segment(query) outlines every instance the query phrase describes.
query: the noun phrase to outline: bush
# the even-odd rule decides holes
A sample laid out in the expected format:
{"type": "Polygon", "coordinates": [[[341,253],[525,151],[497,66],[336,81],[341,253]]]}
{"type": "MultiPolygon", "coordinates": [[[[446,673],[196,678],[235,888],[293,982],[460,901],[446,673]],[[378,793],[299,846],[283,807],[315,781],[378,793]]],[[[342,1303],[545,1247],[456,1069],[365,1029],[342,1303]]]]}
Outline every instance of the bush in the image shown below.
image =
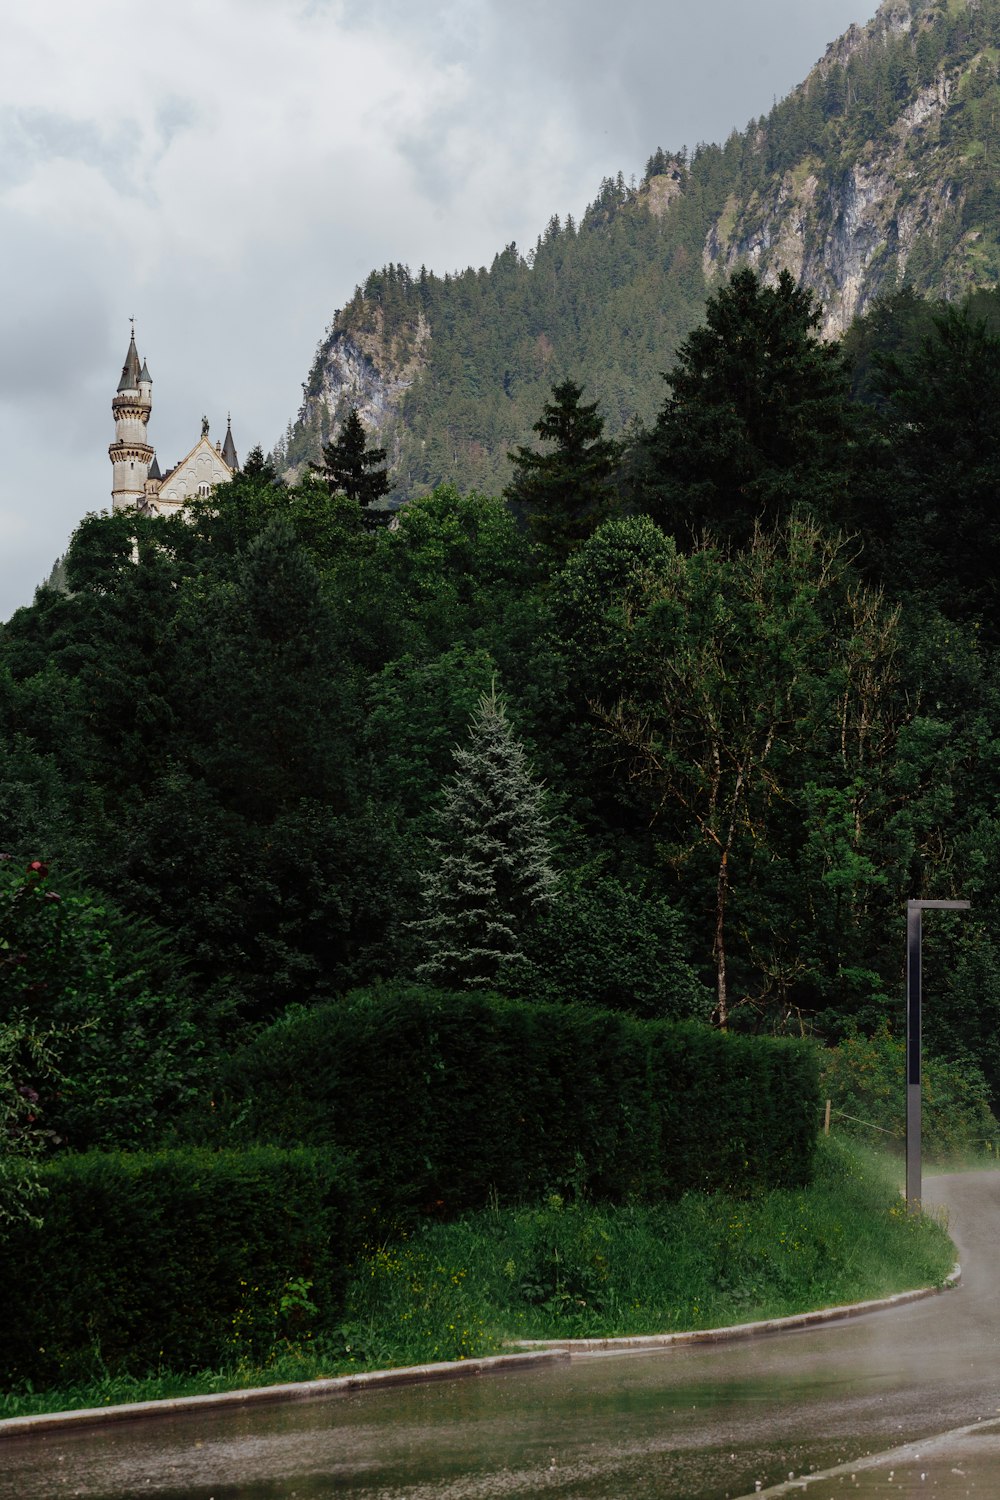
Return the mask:
{"type": "Polygon", "coordinates": [[[354,1156],[374,1211],[387,1217],[428,1213],[444,1217],[494,1201],[522,1203],[552,1191],[608,1201],[675,1196],[690,1186],[746,1191],[757,1185],[798,1185],[810,1178],[818,1114],[815,1055],[811,1047],[724,1035],[693,1023],[644,1022],[627,1015],[567,1005],[534,1005],[482,994],[455,994],[404,986],[380,991],[357,991],[340,1004],[284,1017],[230,1061],[222,1081],[218,1114],[226,1142],[331,1143],[354,1156]]]}
{"type": "Polygon", "coordinates": [[[534,1001],[580,1003],[627,1012],[648,1019],[709,1019],[714,995],[699,979],[685,956],[688,946],[681,916],[661,897],[652,896],[608,876],[589,879],[567,877],[552,904],[537,915],[527,936],[527,960],[515,994],[534,1001]]]}
{"type": "Polygon", "coordinates": [[[331,1151],[260,1148],[238,1153],[193,1149],[153,1154],[92,1153],[59,1158],[43,1166],[40,1175],[47,1193],[42,1226],[15,1225],[0,1242],[0,1280],[6,1301],[0,1357],[0,1380],[53,1383],[92,1378],[97,1371],[143,1374],[164,1366],[179,1371],[266,1356],[281,1336],[302,1337],[339,1316],[357,1211],[350,1176],[331,1151]]]}
{"type": "MultiPolygon", "coordinates": [[[[831,1099],[834,1131],[859,1138],[869,1145],[903,1144],[905,1136],[905,1049],[884,1024],[870,1037],[859,1035],[847,1037],[840,1045],[822,1052],[820,1079],[822,1095],[831,1099]]],[[[921,1143],[928,1154],[940,1160],[1000,1149],[1000,1128],[989,1107],[989,1088],[983,1073],[970,1059],[960,1064],[925,1056],[922,1065],[921,1143]]]]}
{"type": "Polygon", "coordinates": [[[204,1066],[204,1023],[195,1018],[193,1004],[164,934],[140,919],[123,917],[108,904],[60,882],[56,890],[46,865],[38,859],[26,865],[0,854],[0,1021],[18,1017],[49,1037],[60,1083],[54,1088],[50,1070],[28,1068],[21,1080],[39,1095],[36,1112],[48,1130],[73,1149],[148,1147],[164,1120],[193,1097],[204,1066]],[[162,992],[156,980],[180,981],[175,993],[162,992]]]}
{"type": "Polygon", "coordinates": [[[745,1192],[751,1188],[789,1188],[807,1185],[812,1179],[818,1120],[818,1067],[813,1047],[797,1041],[735,1036],[689,1023],[650,1027],[654,1087],[661,1111],[664,1155],[676,1190],[745,1192]]]}

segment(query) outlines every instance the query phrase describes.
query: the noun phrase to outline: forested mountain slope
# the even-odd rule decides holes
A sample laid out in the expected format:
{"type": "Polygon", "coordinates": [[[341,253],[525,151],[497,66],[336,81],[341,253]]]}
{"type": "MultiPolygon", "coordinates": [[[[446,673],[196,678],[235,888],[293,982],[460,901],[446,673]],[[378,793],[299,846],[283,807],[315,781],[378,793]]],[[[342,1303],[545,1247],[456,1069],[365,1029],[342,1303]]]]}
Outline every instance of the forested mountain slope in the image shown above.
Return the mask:
{"type": "Polygon", "coordinates": [[[661,378],[680,340],[699,321],[706,294],[742,262],[772,278],[784,267],[821,299],[827,333],[839,334],[879,296],[907,283],[919,292],[951,297],[998,280],[1000,225],[995,182],[1000,135],[1000,0],[885,0],[869,25],[848,30],[792,94],[723,145],[699,145],[691,155],[654,150],[640,183],[606,179],[579,224],[554,216],[530,252],[508,244],[486,268],[442,275],[392,264],[372,274],[334,319],[304,386],[305,402],[275,457],[291,466],[315,458],[352,405],[391,452],[398,499],[425,492],[442,480],[495,493],[509,478],[508,449],[531,439],[531,426],[554,382],[570,376],[586,382],[588,397],[598,399],[613,434],[635,419],[648,425],[663,398],[661,378]]]}

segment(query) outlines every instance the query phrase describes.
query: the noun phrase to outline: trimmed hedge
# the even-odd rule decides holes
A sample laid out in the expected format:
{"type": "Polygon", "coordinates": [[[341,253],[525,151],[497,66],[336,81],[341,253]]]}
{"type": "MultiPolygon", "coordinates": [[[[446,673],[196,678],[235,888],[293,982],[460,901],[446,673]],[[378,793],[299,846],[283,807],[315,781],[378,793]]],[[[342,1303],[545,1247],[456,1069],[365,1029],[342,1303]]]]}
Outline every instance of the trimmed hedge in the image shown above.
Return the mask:
{"type": "Polygon", "coordinates": [[[12,1225],[0,1240],[0,1284],[3,1302],[0,1377],[7,1386],[30,1378],[37,1386],[92,1378],[101,1369],[142,1375],[161,1366],[179,1371],[232,1363],[242,1355],[265,1357],[280,1335],[301,1333],[306,1296],[323,1324],[335,1320],[341,1308],[357,1213],[353,1179],[330,1150],[258,1147],[238,1152],[191,1149],[139,1155],[93,1153],[59,1158],[45,1165],[40,1175],[47,1191],[42,1228],[12,1225]]]}
{"type": "Polygon", "coordinates": [[[720,1033],[696,1023],[645,1022],[621,1013],[574,1006],[529,1004],[482,994],[456,994],[403,986],[351,994],[345,1001],[283,1017],[228,1062],[215,1113],[228,1142],[331,1143],[354,1157],[368,1208],[383,1216],[429,1212],[448,1216],[491,1201],[521,1202],[548,1191],[575,1189],[603,1201],[676,1196],[687,1189],[746,1191],[759,1186],[802,1185],[811,1179],[819,1107],[815,1048],[798,1042],[753,1039],[720,1033]]]}
{"type": "Polygon", "coordinates": [[[649,1027],[653,1085],[659,1111],[661,1168],[674,1191],[736,1191],[805,1186],[812,1180],[819,1119],[818,1047],[802,1041],[730,1035],[694,1024],[654,1024],[649,1027]]]}

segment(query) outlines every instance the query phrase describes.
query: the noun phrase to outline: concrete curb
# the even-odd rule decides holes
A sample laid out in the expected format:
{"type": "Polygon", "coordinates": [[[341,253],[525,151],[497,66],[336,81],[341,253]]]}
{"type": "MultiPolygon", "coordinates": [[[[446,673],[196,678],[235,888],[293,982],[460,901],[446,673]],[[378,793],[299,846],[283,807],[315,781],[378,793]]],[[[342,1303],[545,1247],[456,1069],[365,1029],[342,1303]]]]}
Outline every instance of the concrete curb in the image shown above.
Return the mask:
{"type": "Polygon", "coordinates": [[[901,1293],[889,1297],[726,1327],[656,1335],[642,1335],[614,1338],[519,1341],[517,1347],[532,1350],[565,1350],[569,1355],[649,1349],[725,1341],[805,1328],[843,1320],[925,1299],[955,1287],[961,1279],[961,1266],[957,1262],[941,1287],[929,1287],[901,1293]]]}
{"type": "Polygon", "coordinates": [[[0,1440],[145,1418],[238,1407],[305,1400],[334,1395],[491,1374],[510,1369],[524,1369],[546,1364],[569,1362],[573,1357],[603,1352],[621,1352],[724,1341],[814,1326],[922,1300],[958,1284],[962,1270],[957,1263],[941,1288],[925,1288],[861,1303],[721,1328],[677,1333],[616,1338],[520,1341],[513,1352],[480,1359],[437,1363],[301,1382],[175,1398],[33,1415],[0,1420],[0,1440]]]}
{"type": "Polygon", "coordinates": [[[0,1439],[21,1435],[36,1435],[55,1430],[199,1411],[313,1399],[317,1397],[348,1394],[374,1388],[401,1386],[494,1373],[501,1370],[569,1362],[571,1355],[559,1349],[536,1349],[490,1357],[358,1373],[354,1375],[206,1394],[18,1417],[0,1420],[0,1439]]]}

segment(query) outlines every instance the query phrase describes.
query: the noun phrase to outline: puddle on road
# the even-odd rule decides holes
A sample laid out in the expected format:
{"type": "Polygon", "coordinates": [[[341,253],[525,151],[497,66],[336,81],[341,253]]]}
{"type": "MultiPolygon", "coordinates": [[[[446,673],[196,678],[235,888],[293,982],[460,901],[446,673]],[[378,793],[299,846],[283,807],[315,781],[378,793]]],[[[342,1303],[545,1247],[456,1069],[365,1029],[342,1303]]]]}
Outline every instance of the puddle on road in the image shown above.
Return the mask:
{"type": "Polygon", "coordinates": [[[718,1500],[753,1492],[755,1481],[771,1484],[801,1467],[835,1465],[859,1450],[842,1436],[819,1444],[814,1413],[830,1405],[840,1381],[815,1378],[720,1380],[717,1358],[708,1362],[712,1383],[691,1382],[698,1364],[673,1354],[618,1357],[574,1365],[268,1407],[163,1418],[5,1443],[0,1476],[0,1500],[46,1500],[61,1494],[81,1500],[131,1500],[140,1493],[162,1500],[395,1500],[520,1500],[537,1495],[605,1500],[718,1500]]]}

